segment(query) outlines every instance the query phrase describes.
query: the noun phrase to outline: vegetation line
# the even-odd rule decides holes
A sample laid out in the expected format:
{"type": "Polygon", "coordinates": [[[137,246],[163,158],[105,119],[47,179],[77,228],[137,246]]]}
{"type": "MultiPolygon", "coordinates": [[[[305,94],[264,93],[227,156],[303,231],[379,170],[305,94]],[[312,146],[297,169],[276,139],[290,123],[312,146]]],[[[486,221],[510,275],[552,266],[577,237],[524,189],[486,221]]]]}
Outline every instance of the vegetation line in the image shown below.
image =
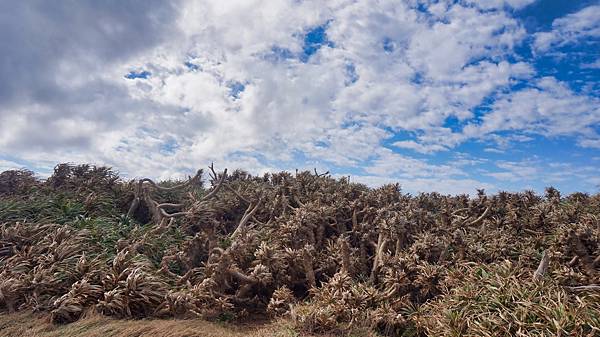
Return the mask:
{"type": "MultiPolygon", "coordinates": [[[[72,331],[91,322],[108,322],[117,329],[137,329],[142,326],[136,319],[153,319],[152,323],[131,335],[166,333],[172,319],[198,318],[227,323],[233,336],[250,321],[274,321],[260,328],[266,337],[318,333],[337,335],[438,336],[589,336],[600,335],[600,196],[577,193],[565,197],[552,187],[542,196],[529,192],[447,196],[436,193],[412,195],[403,193],[398,183],[372,188],[317,172],[276,173],[254,176],[240,170],[230,172],[209,167],[208,181],[203,181],[203,170],[185,181],[123,180],[109,168],[86,165],[59,164],[50,178],[42,181],[27,169],[0,172],[0,326],[2,331],[18,331],[10,324],[11,318],[49,316],[51,326],[30,335],[52,336],[51,331],[72,331]]],[[[185,327],[211,323],[192,319],[180,327],[185,327]]],[[[224,336],[217,328],[213,336],[224,336]]]]}

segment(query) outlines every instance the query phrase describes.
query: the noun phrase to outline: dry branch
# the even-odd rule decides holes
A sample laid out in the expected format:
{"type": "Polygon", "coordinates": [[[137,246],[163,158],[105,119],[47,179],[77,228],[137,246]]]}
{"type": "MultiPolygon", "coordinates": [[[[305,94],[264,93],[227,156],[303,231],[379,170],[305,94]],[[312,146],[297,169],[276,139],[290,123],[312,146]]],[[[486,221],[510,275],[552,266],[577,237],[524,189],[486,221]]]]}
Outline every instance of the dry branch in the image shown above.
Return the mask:
{"type": "Polygon", "coordinates": [[[309,288],[315,288],[316,286],[316,282],[315,271],[314,271],[312,258],[309,251],[310,249],[309,247],[305,247],[302,251],[302,262],[306,275],[306,277],[309,288]]]}
{"type": "Polygon", "coordinates": [[[593,291],[600,291],[600,285],[594,284],[590,284],[592,285],[581,286],[577,286],[565,287],[566,289],[571,291],[574,292],[593,291]]]}
{"type": "MultiPolygon", "coordinates": [[[[555,331],[552,321],[545,327],[540,316],[526,323],[512,308],[524,305],[527,312],[553,315],[554,303],[564,304],[561,326],[583,326],[591,321],[588,314],[598,312],[597,298],[600,233],[598,225],[599,196],[577,195],[557,204],[531,193],[503,193],[474,200],[464,196],[446,196],[435,193],[415,195],[402,194],[394,184],[375,189],[310,171],[292,174],[286,172],[252,176],[242,171],[217,173],[211,163],[208,173],[210,186],[198,193],[200,174],[174,186],[144,178],[127,184],[106,179],[116,185],[105,191],[86,181],[97,181],[79,172],[62,172],[46,190],[39,182],[40,196],[55,198],[54,186],[72,186],[72,190],[59,190],[77,204],[54,205],[18,210],[19,202],[37,200],[35,193],[0,202],[0,232],[0,310],[16,311],[30,309],[52,312],[54,321],[77,319],[82,311],[95,307],[107,315],[142,318],[158,315],[172,317],[260,314],[274,302],[287,311],[292,305],[300,323],[325,333],[364,323],[389,336],[435,321],[454,320],[446,324],[466,335],[495,335],[488,331],[473,331],[472,327],[518,327],[527,336],[531,327],[555,331]],[[119,216],[126,211],[132,217],[153,216],[154,227],[131,226],[119,216]],[[13,221],[53,207],[60,209],[52,215],[23,224],[13,221]],[[469,307],[459,321],[443,313],[469,307]],[[512,296],[509,309],[498,305],[500,296],[512,296]],[[549,271],[552,253],[564,266],[549,271]],[[565,296],[564,290],[574,293],[588,291],[584,296],[565,296]],[[85,214],[75,214],[78,204],[84,203],[85,214]],[[77,289],[90,289],[92,296],[81,295],[77,289]],[[538,283],[534,292],[524,279],[538,283]],[[489,309],[502,311],[490,320],[489,309]],[[106,204],[116,206],[95,213],[106,204]],[[540,247],[548,248],[541,254],[534,253],[540,247]],[[530,260],[541,256],[538,266],[530,260]],[[55,221],[66,225],[44,225],[55,221]],[[422,312],[428,315],[413,315],[409,312],[422,312]]],[[[449,329],[425,333],[435,337],[449,335],[449,329]]],[[[565,335],[581,335],[579,331],[565,330],[565,335]]]]}
{"type": "Polygon", "coordinates": [[[547,251],[543,251],[542,258],[536,270],[533,275],[533,281],[539,281],[543,278],[547,271],[549,266],[550,259],[550,255],[547,251]]]}
{"type": "Polygon", "coordinates": [[[188,179],[188,181],[182,184],[176,185],[170,187],[166,187],[160,186],[153,181],[152,179],[148,178],[141,179],[140,182],[142,184],[146,182],[153,186],[155,189],[163,191],[173,191],[183,189],[193,184],[194,184],[198,183],[201,179],[203,172],[202,168],[200,171],[199,169],[194,177],[188,179]]]}
{"type": "MultiPolygon", "coordinates": [[[[146,203],[153,215],[154,220],[159,223],[163,217],[168,218],[176,218],[191,214],[186,211],[171,213],[167,212],[164,208],[183,208],[185,205],[181,203],[158,203],[152,198],[150,189],[145,188],[144,183],[146,183],[155,190],[166,191],[170,191],[181,190],[191,186],[195,185],[201,181],[203,170],[199,169],[194,177],[189,178],[187,182],[169,187],[163,187],[158,185],[151,178],[144,178],[137,181],[134,190],[134,198],[126,216],[132,217],[142,200],[146,203]]],[[[213,178],[214,188],[206,195],[196,202],[204,202],[215,196],[222,186],[227,176],[227,170],[226,168],[218,180],[218,175],[214,170],[213,163],[209,167],[213,178]]]]}
{"type": "Polygon", "coordinates": [[[488,206],[481,215],[481,216],[476,219],[470,223],[468,224],[471,226],[475,226],[481,223],[485,218],[490,210],[490,207],[488,206]]]}
{"type": "Polygon", "coordinates": [[[350,255],[350,249],[348,245],[348,243],[346,239],[342,237],[339,238],[341,257],[342,255],[342,271],[346,273],[351,274],[350,255]]]}
{"type": "Polygon", "coordinates": [[[255,206],[251,202],[249,205],[241,219],[238,225],[232,234],[230,238],[234,241],[239,234],[240,233],[246,229],[246,225],[251,218],[257,210],[259,207],[262,201],[263,200],[259,199],[255,206]]]}

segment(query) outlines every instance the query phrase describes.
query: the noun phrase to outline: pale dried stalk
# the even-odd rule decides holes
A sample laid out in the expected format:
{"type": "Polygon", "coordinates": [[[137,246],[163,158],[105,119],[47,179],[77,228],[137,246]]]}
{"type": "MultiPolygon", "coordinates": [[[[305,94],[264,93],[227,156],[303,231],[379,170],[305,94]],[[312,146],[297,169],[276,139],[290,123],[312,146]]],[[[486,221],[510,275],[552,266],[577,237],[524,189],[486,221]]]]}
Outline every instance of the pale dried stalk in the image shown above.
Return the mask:
{"type": "Polygon", "coordinates": [[[600,285],[594,284],[590,284],[592,285],[581,286],[565,287],[567,290],[575,292],[588,291],[600,291],[600,285]]]}
{"type": "Polygon", "coordinates": [[[309,250],[306,248],[302,250],[302,259],[303,267],[304,267],[309,288],[315,288],[316,286],[316,280],[312,259],[310,255],[309,250]]]}
{"type": "Polygon", "coordinates": [[[257,210],[261,203],[261,200],[258,201],[255,206],[250,203],[244,214],[241,219],[237,227],[233,233],[232,232],[231,239],[234,240],[246,227],[246,225],[250,219],[254,214],[257,210]]]}
{"type": "Polygon", "coordinates": [[[485,218],[489,212],[490,211],[490,207],[488,206],[484,211],[482,215],[480,217],[473,221],[468,225],[473,226],[480,224],[485,218]]]}
{"type": "Polygon", "coordinates": [[[538,281],[542,280],[548,269],[549,264],[550,260],[550,253],[549,255],[547,251],[543,251],[542,258],[540,262],[538,267],[534,273],[533,277],[533,281],[538,281]]]}
{"type": "Polygon", "coordinates": [[[371,282],[375,283],[380,266],[384,250],[389,242],[390,241],[386,238],[384,233],[380,232],[378,237],[378,241],[377,245],[373,264],[370,277],[371,282]]]}
{"type": "Polygon", "coordinates": [[[339,239],[340,245],[340,249],[342,257],[342,271],[346,273],[350,274],[350,250],[348,244],[348,243],[345,238],[340,237],[339,239]]]}

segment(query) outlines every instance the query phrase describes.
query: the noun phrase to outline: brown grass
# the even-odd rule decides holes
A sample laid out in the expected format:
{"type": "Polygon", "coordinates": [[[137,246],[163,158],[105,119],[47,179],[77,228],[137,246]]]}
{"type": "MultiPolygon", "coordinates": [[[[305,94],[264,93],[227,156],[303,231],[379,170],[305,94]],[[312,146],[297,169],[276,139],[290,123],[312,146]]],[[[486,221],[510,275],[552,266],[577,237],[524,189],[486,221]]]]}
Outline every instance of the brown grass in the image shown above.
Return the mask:
{"type": "Polygon", "coordinates": [[[475,196],[446,196],[436,193],[412,195],[403,193],[397,183],[374,188],[315,172],[283,172],[254,177],[243,171],[217,173],[210,165],[210,186],[203,187],[200,173],[186,182],[170,181],[156,183],[149,179],[123,181],[111,169],[82,165],[59,164],[52,176],[42,182],[29,171],[0,172],[0,313],[41,312],[49,317],[23,314],[4,316],[0,336],[299,336],[295,331],[357,337],[378,334],[389,337],[478,336],[600,336],[600,195],[577,193],[563,197],[552,187],[541,197],[530,191],[489,195],[482,190],[475,196]],[[267,324],[266,317],[285,317],[288,321],[267,324]],[[192,316],[206,321],[180,320],[192,316]]]}
{"type": "Polygon", "coordinates": [[[124,320],[114,319],[97,314],[91,314],[74,323],[66,325],[57,325],[51,323],[48,315],[24,312],[13,314],[0,314],[0,337],[98,337],[140,337],[144,336],[161,337],[292,337],[299,336],[310,337],[310,335],[302,334],[295,331],[290,323],[286,321],[280,321],[268,323],[250,324],[235,324],[210,322],[198,319],[180,320],[175,319],[135,320],[124,320]]]}

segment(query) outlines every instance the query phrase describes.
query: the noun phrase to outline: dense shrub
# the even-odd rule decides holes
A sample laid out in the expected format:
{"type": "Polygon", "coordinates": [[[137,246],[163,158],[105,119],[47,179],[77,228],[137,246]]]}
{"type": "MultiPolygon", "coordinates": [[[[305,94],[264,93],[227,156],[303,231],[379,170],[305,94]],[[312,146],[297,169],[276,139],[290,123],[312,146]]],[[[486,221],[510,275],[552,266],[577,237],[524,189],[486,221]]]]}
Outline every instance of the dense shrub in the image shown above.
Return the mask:
{"type": "Polygon", "coordinates": [[[201,317],[223,319],[253,315],[290,316],[301,330],[345,334],[360,328],[391,336],[490,335],[593,335],[598,333],[598,289],[600,261],[600,196],[578,193],[564,197],[555,189],[548,189],[543,197],[530,192],[468,195],[446,196],[435,193],[408,195],[397,184],[373,188],[315,172],[277,173],[256,177],[242,171],[216,173],[211,166],[207,185],[202,170],[188,180],[156,183],[149,179],[123,181],[111,169],[84,165],[60,164],[46,181],[40,181],[30,171],[11,171],[0,173],[0,310],[13,311],[30,309],[50,312],[53,322],[66,323],[79,319],[87,309],[122,318],[161,317],[201,317]]]}

